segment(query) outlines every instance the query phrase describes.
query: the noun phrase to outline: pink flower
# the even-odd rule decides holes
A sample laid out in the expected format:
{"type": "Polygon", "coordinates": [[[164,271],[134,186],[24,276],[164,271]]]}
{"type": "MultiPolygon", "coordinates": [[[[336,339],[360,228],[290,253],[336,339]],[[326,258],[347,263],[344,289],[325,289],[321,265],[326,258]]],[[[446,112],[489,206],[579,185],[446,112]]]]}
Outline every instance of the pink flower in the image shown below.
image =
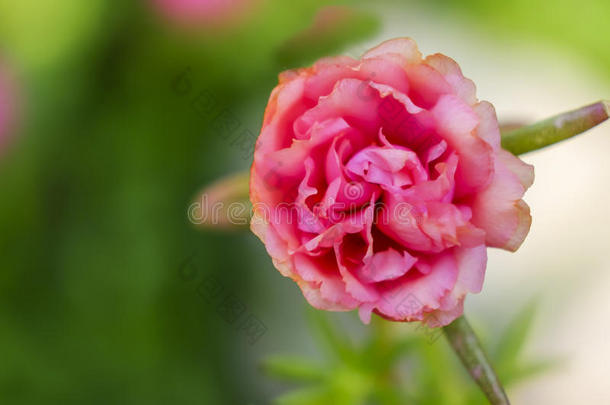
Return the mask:
{"type": "Polygon", "coordinates": [[[12,127],[15,116],[15,96],[13,83],[7,71],[0,61],[0,154],[8,141],[8,140],[12,127]]]}
{"type": "Polygon", "coordinates": [[[474,82],[464,77],[456,62],[440,53],[423,58],[412,39],[403,38],[386,41],[356,60],[345,56],[320,60],[311,67],[283,72],[270,98],[257,144],[251,174],[250,195],[253,206],[252,231],[263,241],[278,271],[297,282],[308,302],[316,308],[340,311],[358,309],[363,322],[368,322],[372,312],[394,321],[423,321],[432,326],[446,325],[462,314],[465,295],[481,291],[489,246],[515,251],[527,236],[531,221],[528,206],[520,199],[533,181],[533,168],[501,148],[496,112],[490,103],[476,99],[474,82]]]}
{"type": "Polygon", "coordinates": [[[191,27],[204,26],[213,26],[224,25],[244,12],[247,7],[253,0],[152,0],[155,4],[161,13],[169,19],[182,25],[191,27]]]}

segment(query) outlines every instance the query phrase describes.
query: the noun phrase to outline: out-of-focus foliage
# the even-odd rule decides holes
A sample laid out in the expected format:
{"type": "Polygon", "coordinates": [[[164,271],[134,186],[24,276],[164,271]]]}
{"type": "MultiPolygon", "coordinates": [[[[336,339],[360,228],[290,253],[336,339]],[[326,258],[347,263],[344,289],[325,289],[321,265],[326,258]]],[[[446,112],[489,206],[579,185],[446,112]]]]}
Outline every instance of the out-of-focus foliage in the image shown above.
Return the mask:
{"type": "MultiPolygon", "coordinates": [[[[439,330],[392,323],[375,318],[370,332],[363,341],[356,345],[350,344],[350,337],[331,324],[326,313],[310,309],[312,328],[321,339],[320,343],[326,350],[330,362],[317,362],[305,357],[276,355],[266,359],[262,367],[272,378],[301,387],[283,394],[275,400],[274,405],[316,405],[320,404],[357,405],[361,404],[398,405],[402,404],[433,405],[442,404],[461,405],[486,404],[487,400],[465,372],[439,330]]],[[[525,378],[533,378],[557,365],[557,361],[549,359],[523,360],[523,352],[535,313],[533,302],[517,313],[490,345],[493,349],[490,356],[500,378],[509,388],[517,382],[525,378]]]]}
{"type": "Polygon", "coordinates": [[[369,13],[342,6],[325,6],[318,11],[311,26],[302,31],[284,43],[277,52],[277,58],[281,65],[289,67],[299,67],[312,62],[318,55],[332,55],[344,45],[358,39],[366,38],[379,29],[379,20],[369,13]]]}
{"type": "MultiPolygon", "coordinates": [[[[109,16],[107,4],[102,0],[90,0],[86,2],[78,0],[22,0],[18,1],[0,0],[0,46],[7,48],[28,67],[43,68],[48,68],[68,57],[75,53],[86,52],[86,47],[92,46],[92,38],[102,29],[107,26],[109,16]]],[[[120,5],[117,9],[123,9],[120,5]]]]}

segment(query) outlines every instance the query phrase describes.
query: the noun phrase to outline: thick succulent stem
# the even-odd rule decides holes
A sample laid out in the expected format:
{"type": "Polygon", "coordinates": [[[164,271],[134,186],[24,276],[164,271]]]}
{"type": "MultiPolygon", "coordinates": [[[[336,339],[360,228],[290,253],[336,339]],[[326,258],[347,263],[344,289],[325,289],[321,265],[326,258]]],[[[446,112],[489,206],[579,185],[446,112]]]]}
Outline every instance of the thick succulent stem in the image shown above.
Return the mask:
{"type": "Polygon", "coordinates": [[[471,376],[482,390],[492,405],[509,405],[510,403],[506,394],[477,337],[463,315],[452,323],[444,327],[444,332],[449,342],[471,376]]]}
{"type": "Polygon", "coordinates": [[[610,103],[607,101],[599,101],[599,102],[568,112],[563,113],[537,123],[519,128],[502,134],[502,147],[516,155],[539,149],[572,137],[588,130],[603,122],[609,118],[610,112],[610,103]]]}

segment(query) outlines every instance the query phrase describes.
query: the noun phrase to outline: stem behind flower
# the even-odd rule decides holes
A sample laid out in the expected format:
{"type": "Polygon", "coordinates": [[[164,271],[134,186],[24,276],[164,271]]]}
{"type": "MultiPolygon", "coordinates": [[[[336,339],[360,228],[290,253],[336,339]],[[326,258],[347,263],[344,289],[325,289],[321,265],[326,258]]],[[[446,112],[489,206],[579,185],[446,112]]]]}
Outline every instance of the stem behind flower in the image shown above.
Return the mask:
{"type": "Polygon", "coordinates": [[[600,101],[596,103],[571,111],[566,112],[531,125],[527,126],[502,134],[502,147],[516,155],[539,149],[577,135],[590,129],[603,122],[609,118],[610,103],[607,101],[600,101]]]}

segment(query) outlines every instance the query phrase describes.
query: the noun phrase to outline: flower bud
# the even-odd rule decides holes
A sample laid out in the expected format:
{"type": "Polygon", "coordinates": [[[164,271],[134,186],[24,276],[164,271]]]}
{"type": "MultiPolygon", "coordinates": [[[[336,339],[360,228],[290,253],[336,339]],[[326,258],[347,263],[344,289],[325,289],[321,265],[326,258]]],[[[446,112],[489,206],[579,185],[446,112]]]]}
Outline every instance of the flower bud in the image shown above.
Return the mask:
{"type": "Polygon", "coordinates": [[[216,28],[227,25],[243,16],[253,1],[254,0],[152,0],[154,4],[162,16],[173,23],[185,28],[197,28],[214,27],[216,28]]]}
{"type": "Polygon", "coordinates": [[[15,119],[16,105],[14,83],[4,65],[0,61],[0,154],[1,154],[7,143],[12,132],[15,119]]]}
{"type": "Polygon", "coordinates": [[[206,187],[199,193],[195,201],[189,206],[188,215],[191,222],[196,225],[203,228],[222,229],[232,230],[233,229],[247,229],[250,221],[251,213],[251,204],[248,197],[249,185],[249,173],[245,172],[235,174],[221,179],[206,187]]]}

